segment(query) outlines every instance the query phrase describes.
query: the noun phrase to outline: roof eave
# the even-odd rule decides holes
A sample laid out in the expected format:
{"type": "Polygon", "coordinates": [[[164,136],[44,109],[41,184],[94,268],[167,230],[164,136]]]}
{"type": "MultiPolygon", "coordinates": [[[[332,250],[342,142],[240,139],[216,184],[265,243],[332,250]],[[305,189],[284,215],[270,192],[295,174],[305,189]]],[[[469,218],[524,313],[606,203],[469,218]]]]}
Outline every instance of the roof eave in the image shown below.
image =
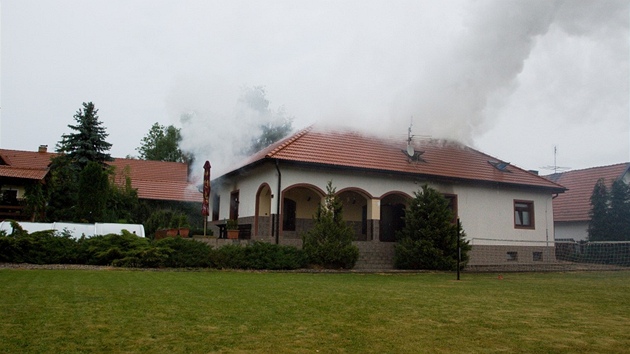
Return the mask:
{"type": "Polygon", "coordinates": [[[266,162],[275,162],[276,160],[283,163],[283,165],[288,165],[308,167],[323,167],[335,170],[353,171],[401,176],[408,178],[416,178],[431,179],[446,182],[455,182],[471,184],[481,184],[489,186],[505,186],[534,189],[539,190],[545,190],[553,194],[565,192],[567,188],[515,183],[483,180],[457,177],[452,177],[428,174],[420,173],[400,172],[383,169],[377,169],[357,167],[336,165],[299,161],[274,158],[267,156],[218,177],[217,179],[227,178],[242,174],[266,162]]]}

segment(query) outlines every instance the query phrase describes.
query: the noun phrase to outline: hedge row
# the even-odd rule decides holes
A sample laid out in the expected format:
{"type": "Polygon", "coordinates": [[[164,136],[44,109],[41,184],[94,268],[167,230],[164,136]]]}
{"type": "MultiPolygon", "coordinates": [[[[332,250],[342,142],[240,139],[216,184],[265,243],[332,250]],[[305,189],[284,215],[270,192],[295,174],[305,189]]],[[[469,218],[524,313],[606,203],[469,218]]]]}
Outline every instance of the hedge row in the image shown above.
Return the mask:
{"type": "Polygon", "coordinates": [[[73,264],[110,265],[124,267],[158,268],[158,267],[181,268],[256,269],[283,270],[305,268],[308,262],[304,252],[294,247],[257,242],[246,246],[229,245],[214,249],[204,243],[189,239],[175,238],[167,238],[156,241],[151,241],[123,230],[122,234],[111,234],[75,240],[69,234],[46,231],[29,233],[19,230],[10,235],[0,232],[0,262],[42,264],[73,264]]]}

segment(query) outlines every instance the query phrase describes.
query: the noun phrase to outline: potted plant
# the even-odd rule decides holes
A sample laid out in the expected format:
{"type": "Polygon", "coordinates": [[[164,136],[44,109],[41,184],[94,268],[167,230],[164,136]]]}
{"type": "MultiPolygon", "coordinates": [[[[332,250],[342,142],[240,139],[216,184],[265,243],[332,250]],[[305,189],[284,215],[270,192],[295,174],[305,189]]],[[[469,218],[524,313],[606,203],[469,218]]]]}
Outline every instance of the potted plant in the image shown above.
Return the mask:
{"type": "Polygon", "coordinates": [[[227,238],[230,239],[238,239],[239,235],[238,225],[238,221],[233,219],[227,219],[226,222],[227,238]]]}
{"type": "Polygon", "coordinates": [[[188,217],[183,213],[175,213],[172,217],[170,222],[172,227],[176,230],[176,235],[179,235],[181,237],[188,238],[190,230],[188,221],[188,217]]]}

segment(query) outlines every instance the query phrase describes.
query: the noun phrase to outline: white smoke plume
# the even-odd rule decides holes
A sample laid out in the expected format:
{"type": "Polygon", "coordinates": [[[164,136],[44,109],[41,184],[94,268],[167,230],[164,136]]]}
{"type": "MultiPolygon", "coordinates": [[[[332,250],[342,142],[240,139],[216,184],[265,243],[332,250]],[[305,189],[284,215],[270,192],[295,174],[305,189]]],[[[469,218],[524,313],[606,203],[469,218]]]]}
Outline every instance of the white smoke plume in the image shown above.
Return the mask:
{"type": "MultiPolygon", "coordinates": [[[[381,129],[396,128],[400,134],[412,120],[415,133],[441,138],[455,139],[466,144],[475,144],[475,140],[493,127],[502,108],[521,83],[521,75],[528,64],[528,60],[543,36],[560,34],[570,41],[572,37],[589,38],[600,43],[601,48],[584,48],[593,52],[593,61],[600,60],[596,52],[627,47],[628,21],[628,1],[616,0],[599,2],[586,0],[568,1],[529,0],[505,1],[485,0],[469,3],[462,24],[464,28],[439,52],[427,53],[425,58],[417,58],[420,67],[411,84],[401,88],[396,96],[392,97],[389,117],[380,119],[383,124],[359,125],[364,128],[373,131],[370,127],[381,129]]],[[[599,86],[605,82],[617,82],[620,78],[605,78],[595,74],[595,79],[577,80],[584,77],[584,71],[565,75],[576,81],[572,91],[580,91],[581,95],[563,91],[554,93],[556,73],[550,75],[550,82],[545,87],[550,95],[557,95],[563,112],[547,118],[555,120],[570,115],[572,124],[581,119],[596,119],[613,107],[626,107],[622,119],[627,118],[627,102],[593,102],[585,99],[591,90],[607,89],[599,86]]],[[[619,65],[620,72],[628,73],[627,54],[613,64],[619,65]]],[[[568,57],[566,66],[584,69],[568,57]]],[[[610,96],[628,100],[622,95],[610,96]]],[[[582,65],[594,65],[590,62],[582,65]]]]}
{"type": "Polygon", "coordinates": [[[227,172],[251,153],[252,142],[260,136],[262,132],[261,125],[278,125],[291,120],[286,113],[284,107],[280,106],[276,108],[271,107],[264,88],[260,86],[250,87],[243,86],[238,90],[239,94],[224,98],[229,101],[216,104],[217,109],[232,107],[224,111],[218,110],[210,110],[207,106],[199,105],[180,114],[182,141],[180,146],[183,150],[194,154],[193,177],[201,173],[203,165],[207,159],[212,165],[212,175],[215,177],[227,172]]]}
{"type": "MultiPolygon", "coordinates": [[[[315,123],[327,126],[345,126],[371,134],[406,137],[408,125],[413,122],[413,134],[457,140],[471,146],[500,121],[518,120],[555,119],[576,122],[589,122],[601,116],[623,116],[626,125],[619,130],[627,129],[627,95],[610,95],[610,100],[591,101],[592,91],[610,90],[606,83],[615,82],[610,87],[622,87],[628,93],[628,49],[620,57],[610,48],[628,47],[628,0],[591,1],[587,0],[556,1],[542,0],[482,0],[465,2],[459,13],[445,15],[447,28],[415,26],[413,22],[430,21],[422,11],[411,11],[398,23],[386,17],[389,12],[400,16],[404,7],[414,3],[371,3],[373,13],[381,13],[383,17],[360,18],[363,13],[355,2],[338,5],[347,8],[326,13],[331,22],[348,21],[353,29],[332,34],[322,27],[323,36],[336,36],[336,40],[313,42],[309,51],[285,52],[271,68],[260,84],[266,87],[273,103],[287,104],[287,110],[296,116],[294,128],[299,129],[315,123]],[[549,43],[571,46],[573,39],[590,39],[584,48],[587,64],[566,57],[566,72],[546,72],[547,61],[562,58],[549,43]],[[618,65],[625,78],[603,76],[583,69],[592,67],[596,65],[618,65]],[[518,97],[518,101],[527,105],[514,114],[506,106],[515,106],[514,99],[522,86],[527,89],[527,97],[518,97]],[[558,112],[539,110],[538,101],[548,103],[551,97],[558,112]],[[436,31],[440,36],[434,39],[428,33],[417,33],[417,43],[407,31],[436,31]],[[355,17],[348,15],[353,9],[358,11],[355,17]],[[533,52],[538,54],[534,62],[531,58],[533,52]],[[559,87],[571,87],[570,93],[559,87]],[[379,27],[376,22],[389,25],[379,27]],[[537,85],[530,84],[534,77],[537,85]]],[[[260,134],[259,125],[275,116],[244,108],[238,103],[243,83],[215,77],[191,76],[176,83],[169,104],[173,116],[186,115],[182,122],[183,148],[194,153],[200,167],[207,158],[213,164],[213,177],[225,172],[244,157],[243,153],[253,138],[260,134]]],[[[301,28],[295,27],[295,33],[279,38],[297,46],[301,28]]],[[[276,106],[270,110],[278,114],[282,107],[276,106]]],[[[310,18],[295,18],[294,23],[310,18]]]]}

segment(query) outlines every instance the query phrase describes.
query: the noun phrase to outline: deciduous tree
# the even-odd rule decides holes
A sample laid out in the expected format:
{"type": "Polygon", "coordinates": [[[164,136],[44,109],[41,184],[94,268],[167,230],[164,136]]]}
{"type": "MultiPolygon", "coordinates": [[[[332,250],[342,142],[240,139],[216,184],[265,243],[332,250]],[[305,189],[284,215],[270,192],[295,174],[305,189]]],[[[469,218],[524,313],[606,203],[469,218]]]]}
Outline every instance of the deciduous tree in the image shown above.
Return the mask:
{"type": "Polygon", "coordinates": [[[171,125],[166,127],[155,122],[147,134],[141,141],[141,146],[136,149],[139,153],[141,159],[147,160],[160,161],[179,162],[188,163],[192,162],[192,155],[184,152],[180,149],[179,145],[182,139],[181,130],[171,125]]]}
{"type": "Polygon", "coordinates": [[[258,151],[287,136],[292,130],[292,124],[293,118],[288,116],[283,106],[274,111],[269,108],[270,103],[266,96],[266,92],[263,86],[256,86],[251,88],[246,88],[239,99],[239,103],[243,105],[254,112],[258,115],[259,123],[260,135],[252,140],[250,148],[248,152],[251,153],[258,151]]]}

